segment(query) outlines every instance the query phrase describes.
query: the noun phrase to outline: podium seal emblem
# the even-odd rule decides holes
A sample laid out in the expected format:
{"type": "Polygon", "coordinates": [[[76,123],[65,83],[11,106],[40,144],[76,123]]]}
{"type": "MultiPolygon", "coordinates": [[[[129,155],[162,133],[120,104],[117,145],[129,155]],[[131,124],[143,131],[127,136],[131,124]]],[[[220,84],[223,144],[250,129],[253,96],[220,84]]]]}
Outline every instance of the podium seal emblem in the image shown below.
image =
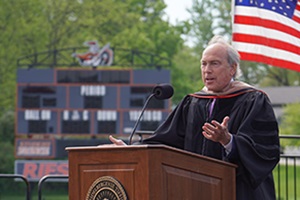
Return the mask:
{"type": "Polygon", "coordinates": [[[94,181],[92,185],[90,187],[87,194],[86,199],[87,200],[128,200],[127,195],[123,187],[120,182],[116,179],[110,176],[103,176],[94,181]]]}

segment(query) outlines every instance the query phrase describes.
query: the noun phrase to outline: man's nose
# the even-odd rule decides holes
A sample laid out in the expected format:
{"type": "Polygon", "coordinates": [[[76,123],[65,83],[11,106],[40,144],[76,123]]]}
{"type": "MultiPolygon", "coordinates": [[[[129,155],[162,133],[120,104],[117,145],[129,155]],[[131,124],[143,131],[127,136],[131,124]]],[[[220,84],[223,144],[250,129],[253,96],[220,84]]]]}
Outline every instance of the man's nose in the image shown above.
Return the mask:
{"type": "Polygon", "coordinates": [[[203,71],[208,73],[213,71],[212,70],[212,68],[213,70],[212,65],[208,64],[204,67],[203,67],[202,71],[203,69],[203,71]]]}

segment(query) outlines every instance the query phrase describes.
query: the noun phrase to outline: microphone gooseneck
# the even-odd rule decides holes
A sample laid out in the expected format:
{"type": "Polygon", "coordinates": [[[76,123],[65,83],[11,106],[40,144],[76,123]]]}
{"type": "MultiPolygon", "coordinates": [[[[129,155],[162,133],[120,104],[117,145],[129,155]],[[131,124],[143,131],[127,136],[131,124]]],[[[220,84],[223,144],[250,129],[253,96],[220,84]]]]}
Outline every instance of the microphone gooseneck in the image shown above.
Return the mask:
{"type": "Polygon", "coordinates": [[[129,137],[129,145],[133,144],[132,143],[132,139],[135,132],[139,123],[148,103],[152,97],[156,97],[154,98],[161,100],[171,98],[174,92],[173,87],[169,84],[159,84],[153,88],[152,93],[147,99],[142,109],[138,119],[135,124],[129,137]]]}
{"type": "Polygon", "coordinates": [[[143,114],[148,103],[153,96],[155,96],[155,95],[153,92],[147,99],[142,109],[138,119],[135,124],[130,135],[129,140],[129,145],[133,144],[132,143],[132,139],[138,125],[139,121],[140,121],[143,114]]]}

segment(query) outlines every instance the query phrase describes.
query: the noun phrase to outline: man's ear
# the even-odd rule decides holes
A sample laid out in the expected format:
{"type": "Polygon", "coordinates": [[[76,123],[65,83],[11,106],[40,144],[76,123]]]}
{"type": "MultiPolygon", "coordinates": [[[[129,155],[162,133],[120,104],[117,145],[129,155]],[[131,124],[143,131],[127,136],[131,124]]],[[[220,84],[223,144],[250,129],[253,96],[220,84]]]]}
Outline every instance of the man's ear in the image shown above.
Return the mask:
{"type": "Polygon", "coordinates": [[[231,76],[235,76],[233,75],[236,74],[237,70],[237,64],[233,64],[231,67],[231,76]]]}

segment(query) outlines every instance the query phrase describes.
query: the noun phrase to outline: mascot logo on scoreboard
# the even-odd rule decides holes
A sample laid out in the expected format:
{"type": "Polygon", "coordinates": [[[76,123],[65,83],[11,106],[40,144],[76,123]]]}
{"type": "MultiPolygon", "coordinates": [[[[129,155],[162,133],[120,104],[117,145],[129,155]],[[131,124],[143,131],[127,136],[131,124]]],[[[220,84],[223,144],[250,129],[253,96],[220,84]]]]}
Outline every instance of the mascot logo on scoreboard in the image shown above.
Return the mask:
{"type": "Polygon", "coordinates": [[[100,48],[97,41],[86,41],[88,42],[84,42],[84,46],[88,46],[89,48],[88,52],[82,53],[74,53],[71,55],[79,60],[80,65],[85,66],[90,66],[94,67],[101,66],[109,66],[112,64],[113,60],[113,52],[109,44],[106,44],[104,47],[100,48]]]}

